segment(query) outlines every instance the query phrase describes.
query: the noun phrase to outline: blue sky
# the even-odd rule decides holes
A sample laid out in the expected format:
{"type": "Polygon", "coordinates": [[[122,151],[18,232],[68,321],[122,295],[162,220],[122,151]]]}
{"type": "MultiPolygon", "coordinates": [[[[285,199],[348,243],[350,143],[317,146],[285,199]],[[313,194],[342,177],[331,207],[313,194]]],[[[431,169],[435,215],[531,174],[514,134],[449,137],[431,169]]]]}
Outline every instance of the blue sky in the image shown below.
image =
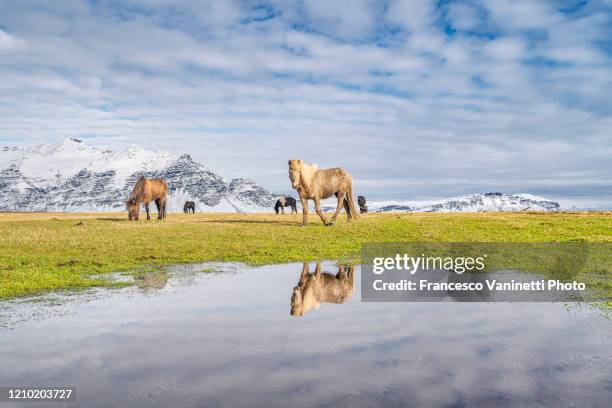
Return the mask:
{"type": "Polygon", "coordinates": [[[503,0],[446,1],[414,0],[364,1],[188,1],[137,0],[37,2],[0,0],[0,145],[28,145],[60,141],[67,137],[80,137],[100,146],[116,148],[133,143],[190,155],[225,176],[248,176],[274,191],[288,191],[287,158],[301,158],[324,167],[343,166],[353,173],[357,190],[373,198],[431,198],[486,191],[527,192],[561,200],[565,204],[612,207],[612,0],[543,1],[503,0]]]}

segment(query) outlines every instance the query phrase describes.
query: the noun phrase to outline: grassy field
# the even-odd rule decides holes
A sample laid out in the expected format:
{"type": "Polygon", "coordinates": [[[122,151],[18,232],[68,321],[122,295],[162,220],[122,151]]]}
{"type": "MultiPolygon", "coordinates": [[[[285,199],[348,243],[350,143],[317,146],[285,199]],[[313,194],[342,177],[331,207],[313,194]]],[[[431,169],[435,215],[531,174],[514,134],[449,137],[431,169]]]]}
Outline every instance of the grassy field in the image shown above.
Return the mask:
{"type": "Polygon", "coordinates": [[[538,242],[563,241],[612,242],[612,213],[433,213],[369,214],[353,224],[347,224],[342,213],[336,226],[324,227],[316,215],[311,217],[308,227],[300,227],[301,215],[231,214],[169,214],[166,221],[150,221],[128,222],[126,213],[69,214],[0,213],[0,298],[20,296],[56,289],[109,285],[103,278],[91,279],[91,275],[178,263],[210,261],[239,261],[251,264],[278,263],[322,259],[358,260],[361,242],[538,242]]]}

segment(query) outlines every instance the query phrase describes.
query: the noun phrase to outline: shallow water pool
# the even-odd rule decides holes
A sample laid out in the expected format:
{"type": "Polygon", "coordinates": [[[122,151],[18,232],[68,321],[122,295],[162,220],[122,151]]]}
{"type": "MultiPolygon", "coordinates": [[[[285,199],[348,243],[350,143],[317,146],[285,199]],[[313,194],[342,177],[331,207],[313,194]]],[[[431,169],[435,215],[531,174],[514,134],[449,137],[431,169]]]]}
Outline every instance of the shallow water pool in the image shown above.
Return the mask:
{"type": "MultiPolygon", "coordinates": [[[[135,287],[0,302],[0,385],[76,386],[77,406],[217,407],[254,406],[310,407],[315,406],[428,406],[436,407],[491,406],[498,407],[547,406],[608,407],[612,398],[612,321],[600,311],[586,306],[545,303],[364,303],[360,302],[358,266],[352,275],[355,293],[345,291],[335,298],[309,300],[304,286],[302,317],[291,316],[292,300],[296,309],[294,291],[303,272],[303,264],[287,264],[252,268],[239,265],[213,265],[220,272],[198,273],[211,265],[180,266],[161,276],[145,279],[135,287]]],[[[321,269],[333,278],[340,270],[334,263],[325,262],[321,269]]],[[[308,265],[312,274],[315,263],[308,265]]]]}

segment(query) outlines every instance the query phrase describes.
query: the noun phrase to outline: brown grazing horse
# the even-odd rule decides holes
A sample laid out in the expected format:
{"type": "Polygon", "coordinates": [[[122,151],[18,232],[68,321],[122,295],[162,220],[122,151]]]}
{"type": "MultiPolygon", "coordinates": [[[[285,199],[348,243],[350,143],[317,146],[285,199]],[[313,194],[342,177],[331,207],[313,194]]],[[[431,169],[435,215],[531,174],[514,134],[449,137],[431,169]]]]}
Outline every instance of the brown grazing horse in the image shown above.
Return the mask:
{"type": "Polygon", "coordinates": [[[353,295],[354,289],[354,266],[338,266],[339,270],[336,275],[321,272],[321,263],[317,261],[315,273],[309,274],[309,264],[305,262],[303,268],[298,284],[293,290],[291,300],[291,310],[290,314],[293,316],[302,316],[310,310],[319,308],[321,302],[330,303],[342,304],[353,295]]]}
{"type": "Polygon", "coordinates": [[[328,226],[334,224],[340,210],[344,207],[347,214],[348,222],[358,218],[358,212],[355,206],[352,188],[352,179],[350,174],[342,168],[334,168],[319,170],[317,165],[311,165],[301,160],[289,160],[289,177],[292,183],[292,187],[297,190],[301,200],[303,209],[303,225],[307,225],[308,211],[308,199],[314,200],[316,212],[320,217],[324,224],[328,226]],[[321,199],[329,198],[334,195],[337,197],[337,207],[335,213],[332,217],[331,222],[327,220],[321,211],[320,204],[321,199]]]}
{"type": "Polygon", "coordinates": [[[144,202],[147,215],[147,220],[150,220],[150,210],[149,205],[151,201],[154,201],[158,210],[158,219],[161,220],[166,218],[166,204],[168,187],[166,182],[162,179],[158,178],[152,179],[148,179],[144,177],[140,177],[135,186],[126,203],[126,205],[129,215],[129,220],[138,220],[139,216],[140,204],[144,202]]]}

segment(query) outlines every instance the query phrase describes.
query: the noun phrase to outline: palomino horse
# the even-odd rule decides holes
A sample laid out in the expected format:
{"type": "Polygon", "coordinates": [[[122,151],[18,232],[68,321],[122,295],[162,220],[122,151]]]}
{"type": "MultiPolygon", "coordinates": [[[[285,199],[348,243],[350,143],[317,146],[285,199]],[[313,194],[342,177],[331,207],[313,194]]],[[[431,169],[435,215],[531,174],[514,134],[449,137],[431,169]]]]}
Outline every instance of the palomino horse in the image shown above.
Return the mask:
{"type": "Polygon", "coordinates": [[[301,160],[289,160],[289,177],[292,183],[292,187],[297,190],[300,197],[303,209],[303,225],[307,225],[308,211],[308,199],[314,200],[316,212],[320,217],[324,224],[328,226],[334,224],[337,217],[343,205],[346,211],[349,222],[359,216],[355,206],[352,189],[352,179],[349,173],[341,168],[334,168],[319,170],[316,164],[312,166],[301,160]],[[334,195],[337,197],[337,209],[329,222],[321,212],[320,203],[321,199],[329,198],[334,195]]]}
{"type": "Polygon", "coordinates": [[[296,200],[292,197],[282,197],[277,200],[277,201],[274,208],[277,215],[279,214],[279,209],[284,215],[284,208],[287,207],[291,207],[291,214],[296,213],[297,213],[297,205],[296,200]]]}
{"type": "Polygon", "coordinates": [[[339,270],[336,275],[321,272],[321,263],[317,261],[316,268],[314,275],[309,273],[309,264],[305,261],[303,268],[298,284],[293,290],[291,300],[291,310],[290,314],[293,316],[302,316],[310,310],[319,308],[321,302],[342,304],[353,295],[354,289],[354,266],[338,266],[339,270]]]}
{"type": "Polygon", "coordinates": [[[144,177],[140,177],[135,186],[126,203],[126,205],[129,215],[129,220],[138,220],[139,216],[140,204],[144,202],[147,215],[147,220],[150,220],[150,210],[149,205],[151,201],[154,201],[158,210],[158,219],[162,220],[162,219],[166,218],[166,204],[168,187],[166,182],[162,179],[158,178],[152,179],[148,179],[144,177]]]}

